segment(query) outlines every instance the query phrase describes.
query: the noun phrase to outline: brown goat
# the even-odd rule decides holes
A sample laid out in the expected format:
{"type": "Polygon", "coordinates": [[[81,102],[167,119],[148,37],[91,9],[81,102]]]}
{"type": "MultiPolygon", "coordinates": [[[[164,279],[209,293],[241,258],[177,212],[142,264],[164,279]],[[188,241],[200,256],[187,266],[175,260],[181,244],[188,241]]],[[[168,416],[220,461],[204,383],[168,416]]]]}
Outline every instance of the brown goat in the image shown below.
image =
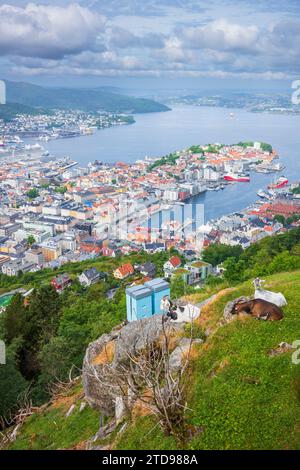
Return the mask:
{"type": "Polygon", "coordinates": [[[232,312],[237,314],[241,312],[245,312],[250,314],[254,317],[265,320],[274,321],[281,320],[283,317],[283,312],[279,307],[274,304],[269,302],[262,299],[256,299],[245,302],[239,302],[235,305],[232,312]]]}

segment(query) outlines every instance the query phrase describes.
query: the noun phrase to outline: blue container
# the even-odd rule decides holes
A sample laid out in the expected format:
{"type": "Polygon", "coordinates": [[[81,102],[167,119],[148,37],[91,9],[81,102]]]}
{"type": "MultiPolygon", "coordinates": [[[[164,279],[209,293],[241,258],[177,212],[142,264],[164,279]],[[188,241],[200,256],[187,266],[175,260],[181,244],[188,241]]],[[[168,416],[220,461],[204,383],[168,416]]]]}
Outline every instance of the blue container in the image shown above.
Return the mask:
{"type": "Polygon", "coordinates": [[[152,280],[145,283],[144,286],[152,290],[152,310],[153,314],[160,314],[165,313],[160,309],[161,300],[166,296],[170,298],[170,287],[169,283],[165,281],[166,280],[159,278],[157,278],[152,280]]]}
{"type": "Polygon", "coordinates": [[[148,288],[143,285],[141,286],[136,286],[126,289],[126,297],[127,319],[130,322],[135,321],[144,318],[151,317],[153,313],[152,312],[152,291],[148,288]]]}

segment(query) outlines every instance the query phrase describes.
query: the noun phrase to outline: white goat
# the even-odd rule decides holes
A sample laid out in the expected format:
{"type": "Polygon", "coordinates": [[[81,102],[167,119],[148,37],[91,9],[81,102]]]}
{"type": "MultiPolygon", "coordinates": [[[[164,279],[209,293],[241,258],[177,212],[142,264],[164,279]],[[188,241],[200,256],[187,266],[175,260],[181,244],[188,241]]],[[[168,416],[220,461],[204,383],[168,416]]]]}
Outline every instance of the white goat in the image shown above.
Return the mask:
{"type": "Polygon", "coordinates": [[[255,287],[255,293],[254,298],[257,299],[261,299],[267,301],[276,305],[279,307],[282,307],[288,304],[283,294],[279,292],[278,293],[266,290],[262,288],[262,284],[266,281],[256,278],[253,282],[253,283],[255,287]]]}

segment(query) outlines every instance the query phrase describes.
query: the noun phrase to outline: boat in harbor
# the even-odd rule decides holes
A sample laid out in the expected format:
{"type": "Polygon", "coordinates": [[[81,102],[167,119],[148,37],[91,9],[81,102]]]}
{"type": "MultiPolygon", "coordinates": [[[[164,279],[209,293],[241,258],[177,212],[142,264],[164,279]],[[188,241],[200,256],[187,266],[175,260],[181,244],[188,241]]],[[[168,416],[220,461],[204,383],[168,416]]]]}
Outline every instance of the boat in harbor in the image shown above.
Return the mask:
{"type": "Polygon", "coordinates": [[[259,190],[257,193],[258,196],[262,198],[266,198],[266,194],[263,190],[259,190]]]}
{"type": "Polygon", "coordinates": [[[258,196],[263,199],[268,199],[268,200],[272,199],[272,194],[270,192],[262,190],[261,188],[257,193],[258,196]]]}
{"type": "Polygon", "coordinates": [[[275,182],[270,184],[268,187],[268,189],[278,189],[283,187],[287,185],[289,181],[288,180],[286,177],[282,176],[276,180],[275,181],[275,182]]]}
{"type": "Polygon", "coordinates": [[[237,182],[250,182],[250,178],[248,175],[232,173],[228,173],[224,175],[224,180],[228,181],[237,182]]]}

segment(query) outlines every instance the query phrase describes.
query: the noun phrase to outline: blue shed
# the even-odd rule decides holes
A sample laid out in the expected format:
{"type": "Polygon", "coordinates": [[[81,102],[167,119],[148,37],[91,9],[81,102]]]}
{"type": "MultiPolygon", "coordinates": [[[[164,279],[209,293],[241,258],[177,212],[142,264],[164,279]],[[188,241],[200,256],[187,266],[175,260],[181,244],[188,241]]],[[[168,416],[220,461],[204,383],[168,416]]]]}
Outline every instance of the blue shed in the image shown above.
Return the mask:
{"type": "Polygon", "coordinates": [[[146,318],[152,316],[152,292],[150,288],[140,285],[141,286],[136,286],[126,289],[126,300],[127,316],[127,320],[130,322],[138,320],[142,318],[146,318]]]}
{"type": "Polygon", "coordinates": [[[170,286],[168,282],[161,278],[157,278],[152,280],[145,283],[145,287],[150,288],[152,292],[152,314],[162,314],[163,312],[160,307],[161,301],[164,296],[168,296],[170,299],[170,286]]]}

